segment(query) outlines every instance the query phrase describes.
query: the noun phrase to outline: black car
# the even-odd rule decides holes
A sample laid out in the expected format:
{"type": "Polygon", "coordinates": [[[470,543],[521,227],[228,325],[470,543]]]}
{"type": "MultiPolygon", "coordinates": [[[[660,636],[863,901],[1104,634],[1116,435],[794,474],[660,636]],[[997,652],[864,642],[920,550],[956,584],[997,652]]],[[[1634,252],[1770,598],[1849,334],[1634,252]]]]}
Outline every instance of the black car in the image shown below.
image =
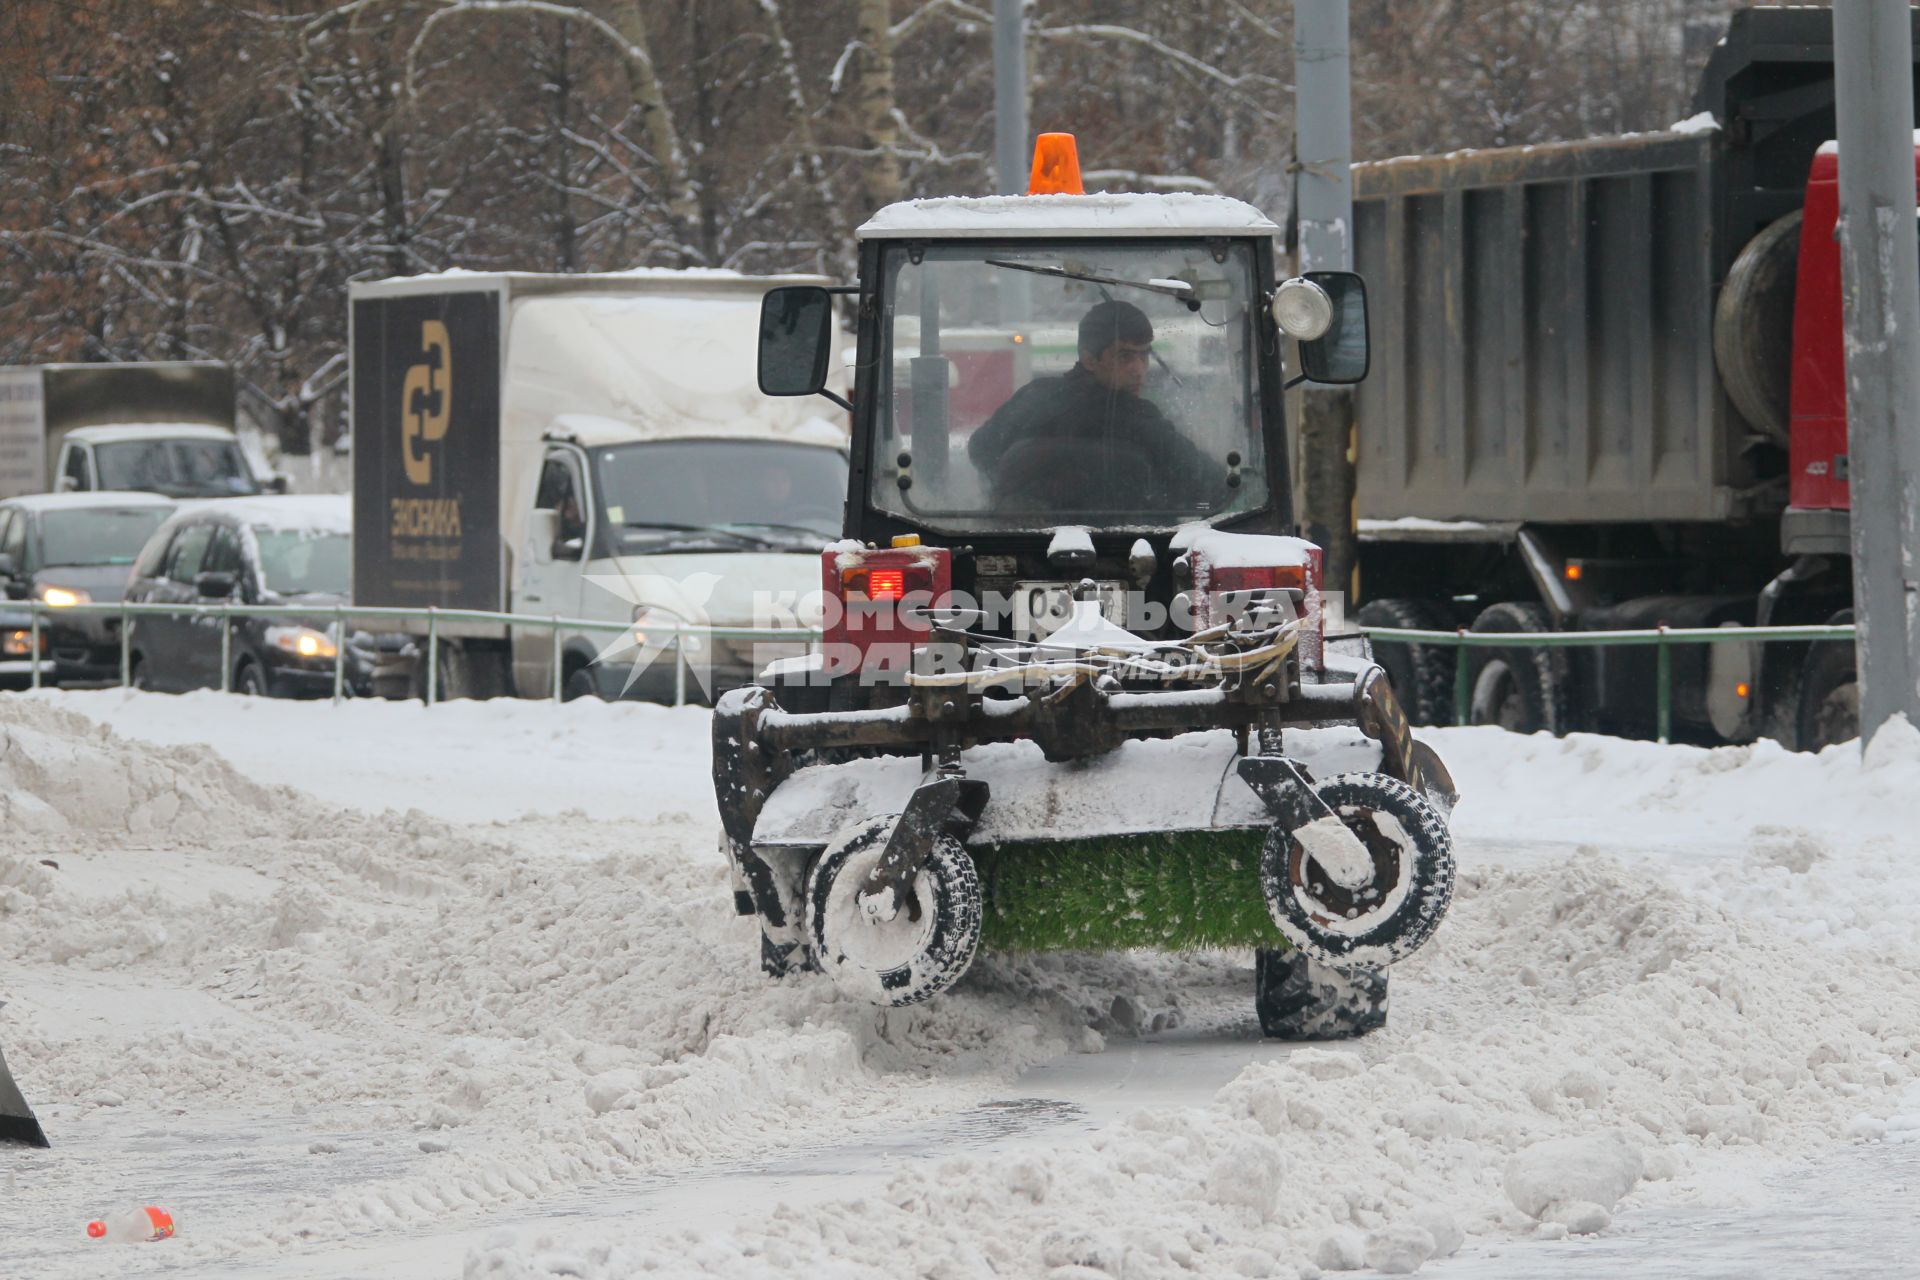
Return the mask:
{"type": "MultiPolygon", "coordinates": [[[[326,696],[332,692],[337,638],[332,607],[348,601],[351,562],[350,509],[346,496],[324,495],[217,500],[184,508],[153,535],[135,563],[126,598],[132,602],[194,606],[226,603],[293,606],[285,616],[234,618],[227,660],[229,688],[244,693],[291,697],[326,696]]],[[[176,691],[222,685],[220,618],[184,612],[176,616],[143,613],[134,620],[130,657],[133,681],[139,688],[176,691]]],[[[343,681],[347,692],[370,695],[381,646],[371,634],[348,627],[343,681]]]]}
{"type": "MultiPolygon", "coordinates": [[[[138,491],[30,495],[0,502],[0,587],[9,601],[37,600],[55,611],[43,614],[41,633],[41,679],[43,684],[95,682],[117,678],[119,670],[119,619],[110,615],[57,612],[72,605],[119,602],[123,595],[132,563],[153,532],[176,510],[172,499],[138,491]]],[[[15,686],[30,682],[32,640],[29,615],[24,609],[0,607],[0,678],[15,686]]]]}

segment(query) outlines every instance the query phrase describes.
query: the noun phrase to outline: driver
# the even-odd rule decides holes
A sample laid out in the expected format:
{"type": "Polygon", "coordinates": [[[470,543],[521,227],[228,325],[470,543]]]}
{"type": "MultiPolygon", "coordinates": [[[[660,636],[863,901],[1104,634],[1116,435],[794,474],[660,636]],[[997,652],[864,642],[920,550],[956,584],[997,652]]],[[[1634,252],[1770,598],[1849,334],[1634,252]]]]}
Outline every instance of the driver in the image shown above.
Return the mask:
{"type": "Polygon", "coordinates": [[[1013,492],[1039,499],[1067,484],[1083,492],[1091,484],[1100,484],[1099,507],[1139,495],[1115,491],[1124,484],[1177,492],[1191,487],[1201,465],[1200,453],[1161,410],[1143,394],[1154,329],[1145,313],[1130,303],[1109,299],[1092,306],[1078,325],[1078,362],[1066,374],[1036,378],[1005,401],[970,438],[967,452],[975,469],[989,479],[999,499],[1013,492]],[[1107,460],[1107,476],[1091,477],[1084,472],[1091,453],[1107,460]],[[1057,474],[1064,464],[1073,474],[1057,474]]]}

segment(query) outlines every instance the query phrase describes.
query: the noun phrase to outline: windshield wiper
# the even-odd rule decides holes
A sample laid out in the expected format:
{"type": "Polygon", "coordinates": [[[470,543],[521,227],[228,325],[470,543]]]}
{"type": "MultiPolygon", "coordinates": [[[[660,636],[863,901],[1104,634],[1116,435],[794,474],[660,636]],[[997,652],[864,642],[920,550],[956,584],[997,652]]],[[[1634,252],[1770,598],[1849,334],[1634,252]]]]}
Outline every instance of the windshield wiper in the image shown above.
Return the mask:
{"type": "Polygon", "coordinates": [[[623,528],[670,533],[686,533],[730,538],[744,545],[768,546],[773,544],[764,536],[718,524],[700,524],[677,522],[643,521],[624,521],[623,528]]]}
{"type": "Polygon", "coordinates": [[[1176,298],[1195,311],[1199,310],[1201,303],[1192,285],[1182,281],[1166,280],[1136,281],[1086,272],[1071,271],[1061,266],[1040,265],[988,259],[986,265],[1047,276],[1099,284],[1135,288],[1176,298]]]}
{"type": "Polygon", "coordinates": [[[730,521],[724,523],[727,528],[767,529],[806,537],[810,539],[822,539],[826,541],[833,541],[840,535],[836,532],[824,532],[814,527],[798,524],[778,522],[750,521],[730,521]]]}

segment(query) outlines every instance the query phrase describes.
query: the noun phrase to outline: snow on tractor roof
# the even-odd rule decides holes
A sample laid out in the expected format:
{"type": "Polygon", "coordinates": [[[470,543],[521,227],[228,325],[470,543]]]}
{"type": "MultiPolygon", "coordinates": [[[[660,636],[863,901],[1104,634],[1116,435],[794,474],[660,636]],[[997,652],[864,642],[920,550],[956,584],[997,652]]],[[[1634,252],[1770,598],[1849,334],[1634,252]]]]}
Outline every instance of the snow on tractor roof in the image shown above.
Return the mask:
{"type": "Polygon", "coordinates": [[[945,197],[898,202],[884,207],[857,230],[860,239],[1067,236],[1219,235],[1224,236],[1274,236],[1281,229],[1254,206],[1228,197],[1193,193],[1129,194],[945,197]]]}

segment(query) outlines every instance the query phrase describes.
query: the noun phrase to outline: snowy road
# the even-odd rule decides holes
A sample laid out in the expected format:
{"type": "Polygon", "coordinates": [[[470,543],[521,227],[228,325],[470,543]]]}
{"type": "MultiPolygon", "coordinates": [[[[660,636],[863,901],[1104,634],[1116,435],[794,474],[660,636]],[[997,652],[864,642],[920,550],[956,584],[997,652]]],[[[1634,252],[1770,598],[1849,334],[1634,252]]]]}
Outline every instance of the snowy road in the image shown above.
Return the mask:
{"type": "Polygon", "coordinates": [[[731,916],[716,854],[702,713],[641,707],[298,705],[108,693],[0,699],[7,842],[0,853],[0,1039],[59,1146],[49,1153],[0,1152],[0,1275],[101,1275],[80,1224],[121,1201],[159,1200],[181,1219],[179,1239],[113,1255],[126,1274],[521,1277],[689,1274],[1307,1275],[1338,1236],[1444,1219],[1467,1232],[1461,1252],[1423,1270],[1464,1280],[1615,1275],[1894,1274],[1914,1252],[1915,1146],[1859,1140],[1920,1132],[1920,996],[1909,989],[1920,903],[1920,734],[1885,737],[1872,759],[1513,738],[1482,730],[1435,735],[1469,797],[1456,816],[1463,884],[1453,918],[1428,950],[1397,972],[1391,1027],[1357,1045],[1289,1050],[1254,1035],[1245,956],[1121,956],[991,964],[935,1008],[881,1015],[839,999],[823,980],[772,987],[751,972],[751,933],[731,916]],[[1626,1132],[1644,1170],[1602,1235],[1550,1241],[1508,1198],[1506,1161],[1546,1138],[1626,1132]]]}

